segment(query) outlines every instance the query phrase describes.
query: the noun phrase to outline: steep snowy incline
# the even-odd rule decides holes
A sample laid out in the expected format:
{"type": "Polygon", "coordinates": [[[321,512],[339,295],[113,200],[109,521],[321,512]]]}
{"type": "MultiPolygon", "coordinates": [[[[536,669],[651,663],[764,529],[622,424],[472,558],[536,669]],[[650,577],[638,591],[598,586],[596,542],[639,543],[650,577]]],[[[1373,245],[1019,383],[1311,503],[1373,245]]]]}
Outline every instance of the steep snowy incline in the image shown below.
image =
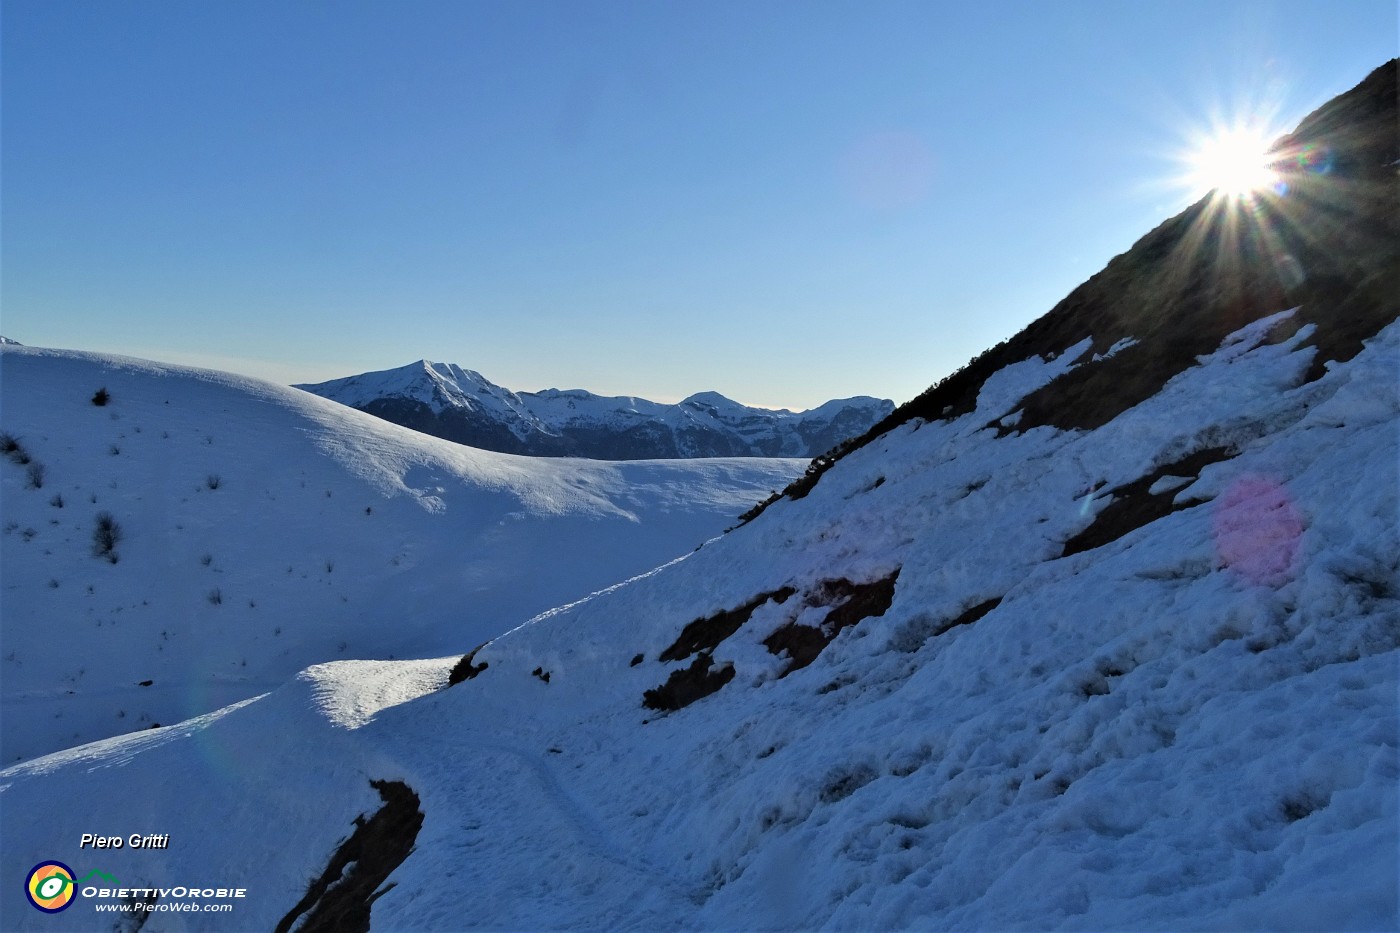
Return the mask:
{"type": "Polygon", "coordinates": [[[299,388],[431,435],[486,449],[541,456],[580,456],[611,460],[737,456],[812,457],[865,430],[894,409],[891,401],[862,397],[830,401],[807,412],[748,407],[714,392],[697,393],[672,406],[634,397],[604,397],[579,389],[516,393],[496,385],[471,369],[423,360],[397,369],[361,374],[299,388]]]}
{"type": "Polygon", "coordinates": [[[9,440],[0,467],[3,650],[0,655],[3,760],[9,762],[96,738],[187,718],[272,688],[308,664],[336,658],[433,655],[485,640],[534,615],[688,552],[802,469],[799,461],[611,462],[537,460],[474,450],[421,435],[296,390],[231,375],[112,357],[6,346],[0,359],[0,430],[9,440]],[[117,540],[104,550],[94,539],[101,515],[110,515],[117,540]],[[109,396],[102,406],[92,402],[100,388],[109,396]]]}
{"type": "MultiPolygon", "coordinates": [[[[1397,677],[1400,658],[1400,394],[1400,324],[1389,325],[1352,359],[1309,381],[1311,328],[1286,311],[1246,326],[1146,400],[1096,430],[999,431],[988,423],[1076,364],[1080,347],[1012,365],[985,381],[973,411],[943,422],[911,422],[842,459],[803,500],[777,502],[755,521],[654,572],[539,617],[459,661],[323,664],[264,698],[211,718],[61,753],[0,772],[6,838],[0,877],[21,877],[41,856],[111,873],[128,885],[229,882],[247,886],[236,926],[264,930],[286,917],[363,815],[380,809],[370,780],[411,787],[422,822],[394,819],[414,844],[364,907],[373,929],[1384,929],[1397,920],[1397,677]],[[114,801],[143,828],[172,834],[172,851],[80,852],[79,833],[113,823],[114,801]]],[[[86,929],[98,898],[50,918],[11,898],[0,905],[4,929],[86,929]]],[[[206,914],[158,912],[159,929],[228,929],[206,914]]]]}

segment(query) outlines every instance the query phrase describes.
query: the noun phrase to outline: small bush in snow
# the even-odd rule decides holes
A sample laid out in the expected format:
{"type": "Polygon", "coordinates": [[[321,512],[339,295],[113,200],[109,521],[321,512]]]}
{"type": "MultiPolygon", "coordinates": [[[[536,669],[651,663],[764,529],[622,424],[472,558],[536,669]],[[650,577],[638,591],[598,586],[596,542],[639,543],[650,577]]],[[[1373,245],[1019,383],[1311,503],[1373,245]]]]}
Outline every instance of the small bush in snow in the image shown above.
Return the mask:
{"type": "Polygon", "coordinates": [[[213,605],[220,605],[223,600],[222,594],[220,589],[216,587],[207,596],[208,601],[213,605]]]}
{"type": "Polygon", "coordinates": [[[205,554],[201,556],[200,561],[201,565],[207,567],[211,565],[212,561],[212,554],[205,554]]]}
{"type": "Polygon", "coordinates": [[[26,465],[30,463],[30,457],[17,438],[8,433],[2,433],[0,437],[0,453],[18,465],[26,465]]]}
{"type": "Polygon", "coordinates": [[[119,560],[115,549],[122,537],[121,528],[110,513],[104,511],[97,514],[93,535],[93,548],[94,556],[107,559],[111,563],[115,564],[119,560]]]}
{"type": "Polygon", "coordinates": [[[221,477],[217,474],[209,474],[206,480],[207,487],[211,490],[216,490],[220,488],[221,482],[221,477]]]}
{"type": "Polygon", "coordinates": [[[28,488],[38,489],[42,488],[46,470],[42,463],[33,462],[28,465],[27,474],[27,484],[28,488]]]}
{"type": "Polygon", "coordinates": [[[55,494],[50,501],[50,506],[57,508],[64,508],[64,501],[61,494],[55,494]]]}
{"type": "Polygon", "coordinates": [[[93,405],[100,407],[106,405],[110,399],[110,394],[106,388],[102,387],[96,391],[91,400],[93,405]]]}

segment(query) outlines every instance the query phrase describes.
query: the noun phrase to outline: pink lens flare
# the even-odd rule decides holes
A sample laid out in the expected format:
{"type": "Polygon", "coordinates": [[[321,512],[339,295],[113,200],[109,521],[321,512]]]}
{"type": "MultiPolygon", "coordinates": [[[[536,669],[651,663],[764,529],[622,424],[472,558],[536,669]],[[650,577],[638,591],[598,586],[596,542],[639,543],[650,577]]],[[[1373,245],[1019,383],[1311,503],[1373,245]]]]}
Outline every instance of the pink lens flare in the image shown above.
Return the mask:
{"type": "Polygon", "coordinates": [[[934,181],[935,165],[933,150],[923,138],[915,133],[899,131],[876,133],[860,138],[845,154],[839,166],[847,193],[859,204],[870,209],[889,211],[910,208],[922,202],[928,197],[934,181]]]}
{"type": "Polygon", "coordinates": [[[1246,475],[1236,480],[1217,501],[1213,517],[1213,532],[1217,551],[1223,564],[1248,584],[1277,587],[1291,580],[1295,575],[1305,523],[1285,486],[1273,478],[1257,475],[1246,475]]]}

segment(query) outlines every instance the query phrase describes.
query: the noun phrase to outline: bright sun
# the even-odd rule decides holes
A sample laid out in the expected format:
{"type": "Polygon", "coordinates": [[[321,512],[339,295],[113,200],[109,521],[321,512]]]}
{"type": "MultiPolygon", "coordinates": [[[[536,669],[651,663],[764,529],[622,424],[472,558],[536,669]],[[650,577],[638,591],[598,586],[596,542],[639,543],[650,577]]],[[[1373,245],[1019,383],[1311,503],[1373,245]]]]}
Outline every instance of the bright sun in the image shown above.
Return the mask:
{"type": "Polygon", "coordinates": [[[1223,197],[1240,198],[1275,184],[1277,177],[1271,166],[1267,154],[1270,143],[1268,136],[1253,129],[1220,129],[1209,137],[1201,141],[1189,158],[1191,187],[1199,191],[1213,190],[1223,197]]]}

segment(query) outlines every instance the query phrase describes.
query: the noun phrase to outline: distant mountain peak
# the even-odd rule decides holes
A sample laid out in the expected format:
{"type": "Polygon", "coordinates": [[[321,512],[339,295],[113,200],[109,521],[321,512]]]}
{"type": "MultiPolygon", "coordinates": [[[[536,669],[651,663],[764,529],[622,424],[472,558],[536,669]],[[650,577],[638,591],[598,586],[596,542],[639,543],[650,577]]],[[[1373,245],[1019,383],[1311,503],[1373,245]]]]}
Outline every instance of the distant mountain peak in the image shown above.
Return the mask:
{"type": "Polygon", "coordinates": [[[693,394],[682,400],[680,404],[701,405],[726,408],[735,407],[747,407],[715,391],[704,391],[693,394]]]}
{"type": "Polygon", "coordinates": [[[600,396],[582,389],[554,389],[517,393],[495,384],[474,370],[424,359],[395,369],[356,375],[300,388],[415,430],[479,448],[538,456],[573,456],[614,460],[747,456],[812,458],[870,427],[894,409],[891,401],[862,396],[829,402],[808,412],[749,407],[716,391],[701,391],[672,406],[633,396],[600,396]]]}

